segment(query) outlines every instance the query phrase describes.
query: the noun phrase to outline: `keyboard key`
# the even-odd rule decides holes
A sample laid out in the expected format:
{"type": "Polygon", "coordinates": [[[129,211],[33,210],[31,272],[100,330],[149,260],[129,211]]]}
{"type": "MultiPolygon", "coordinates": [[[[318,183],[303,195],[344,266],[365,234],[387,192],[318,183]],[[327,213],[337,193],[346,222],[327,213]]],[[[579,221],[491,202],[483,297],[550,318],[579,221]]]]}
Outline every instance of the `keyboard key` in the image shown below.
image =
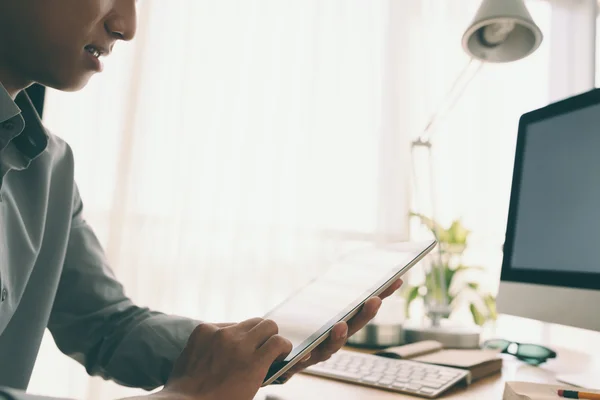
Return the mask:
{"type": "Polygon", "coordinates": [[[445,377],[445,376],[452,377],[458,376],[459,374],[458,372],[443,370],[439,372],[439,374],[445,377]]]}
{"type": "Polygon", "coordinates": [[[433,381],[426,380],[422,381],[424,386],[436,389],[438,389],[445,385],[444,384],[437,381],[433,381]]]}
{"type": "Polygon", "coordinates": [[[369,376],[362,378],[363,381],[371,383],[375,383],[379,381],[379,380],[383,377],[375,375],[377,376],[369,376]]]}
{"type": "Polygon", "coordinates": [[[421,385],[413,383],[410,383],[410,384],[406,386],[407,391],[408,390],[415,391],[415,392],[420,390],[421,389],[421,385]]]}
{"type": "Polygon", "coordinates": [[[411,379],[411,383],[420,385],[421,386],[426,386],[427,381],[422,380],[418,379],[419,380],[415,379],[411,379]]]}
{"type": "Polygon", "coordinates": [[[403,389],[408,385],[404,382],[399,382],[397,381],[392,384],[392,386],[393,388],[398,389],[403,389]]]}
{"type": "Polygon", "coordinates": [[[393,379],[389,379],[385,378],[383,379],[381,379],[378,383],[382,385],[389,386],[393,384],[394,380],[393,379]]]}
{"type": "Polygon", "coordinates": [[[327,375],[331,373],[335,375],[335,377],[339,377],[340,379],[359,380],[361,379],[361,374],[353,373],[345,371],[341,371],[335,370],[337,371],[326,371],[327,375]]]}
{"type": "Polygon", "coordinates": [[[436,390],[431,389],[427,388],[421,388],[418,392],[427,395],[432,395],[436,393],[436,390]]]}

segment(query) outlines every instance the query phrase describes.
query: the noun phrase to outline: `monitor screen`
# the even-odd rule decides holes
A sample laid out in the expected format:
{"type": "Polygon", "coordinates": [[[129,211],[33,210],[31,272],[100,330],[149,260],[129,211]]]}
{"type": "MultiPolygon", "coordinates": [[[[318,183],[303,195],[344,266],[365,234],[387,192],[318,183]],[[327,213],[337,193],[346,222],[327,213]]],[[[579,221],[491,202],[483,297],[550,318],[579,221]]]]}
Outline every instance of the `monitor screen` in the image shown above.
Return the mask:
{"type": "Polygon", "coordinates": [[[594,104],[573,111],[532,122],[525,127],[518,198],[515,199],[515,214],[512,251],[510,263],[514,269],[540,270],[569,272],[600,273],[600,104],[594,104]]]}
{"type": "Polygon", "coordinates": [[[500,286],[496,305],[499,312],[587,329],[600,330],[600,321],[597,317],[597,304],[600,304],[600,88],[527,113],[521,117],[518,135],[500,286]]]}

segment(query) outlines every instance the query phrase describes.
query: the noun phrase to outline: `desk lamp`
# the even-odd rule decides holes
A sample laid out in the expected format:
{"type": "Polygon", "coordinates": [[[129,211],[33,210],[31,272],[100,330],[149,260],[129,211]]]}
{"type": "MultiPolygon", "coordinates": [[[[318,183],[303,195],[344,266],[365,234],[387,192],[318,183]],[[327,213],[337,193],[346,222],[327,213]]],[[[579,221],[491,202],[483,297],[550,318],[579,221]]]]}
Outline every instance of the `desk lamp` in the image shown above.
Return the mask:
{"type": "MultiPolygon", "coordinates": [[[[542,31],[534,22],[523,0],[484,0],[481,5],[473,21],[462,37],[463,50],[472,58],[454,82],[442,105],[432,116],[423,131],[412,144],[413,158],[413,169],[416,169],[415,160],[415,152],[419,150],[423,151],[427,160],[428,173],[418,177],[415,184],[417,194],[423,178],[427,180],[425,184],[428,190],[430,205],[430,216],[435,220],[435,201],[433,191],[434,184],[432,154],[432,136],[438,123],[445,114],[449,112],[458,101],[472,80],[480,70],[484,63],[507,63],[522,59],[533,53],[540,45],[543,39],[542,31]]],[[[442,300],[428,302],[426,309],[430,322],[408,323],[404,326],[405,338],[408,343],[424,340],[436,340],[443,343],[446,347],[463,348],[479,347],[479,330],[463,326],[445,325],[442,320],[450,314],[450,310],[447,297],[443,296],[442,300]]],[[[434,276],[442,276],[443,271],[435,266],[443,263],[430,263],[434,276]]],[[[444,279],[436,279],[442,293],[447,293],[444,279]]],[[[433,257],[441,256],[441,250],[439,249],[433,257]]]]}

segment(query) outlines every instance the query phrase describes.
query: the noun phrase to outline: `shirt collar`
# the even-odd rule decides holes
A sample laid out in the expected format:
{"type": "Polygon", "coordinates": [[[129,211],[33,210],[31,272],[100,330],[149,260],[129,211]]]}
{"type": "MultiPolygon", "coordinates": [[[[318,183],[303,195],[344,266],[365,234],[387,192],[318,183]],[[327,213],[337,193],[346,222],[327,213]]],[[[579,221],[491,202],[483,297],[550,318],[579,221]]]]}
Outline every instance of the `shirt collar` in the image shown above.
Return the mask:
{"type": "Polygon", "coordinates": [[[20,165],[14,165],[8,166],[14,169],[21,169],[25,168],[46,149],[48,141],[48,136],[39,116],[28,95],[24,90],[18,95],[16,101],[13,101],[3,86],[0,83],[0,150],[10,142],[14,143],[17,149],[24,158],[24,164],[20,165]]]}
{"type": "Polygon", "coordinates": [[[10,96],[2,84],[0,82],[0,123],[4,122],[16,116],[21,113],[21,109],[17,105],[10,96]]]}

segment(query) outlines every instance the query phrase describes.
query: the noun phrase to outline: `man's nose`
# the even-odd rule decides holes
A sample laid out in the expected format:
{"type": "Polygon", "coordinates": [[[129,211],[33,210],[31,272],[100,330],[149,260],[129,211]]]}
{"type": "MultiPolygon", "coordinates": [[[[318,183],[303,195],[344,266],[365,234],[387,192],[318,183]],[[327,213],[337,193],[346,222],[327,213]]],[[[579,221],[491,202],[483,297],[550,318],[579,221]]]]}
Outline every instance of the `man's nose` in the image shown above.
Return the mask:
{"type": "Polygon", "coordinates": [[[118,40],[123,40],[128,41],[134,39],[137,29],[137,19],[136,0],[115,0],[113,10],[109,15],[105,23],[105,28],[110,36],[118,40]]]}

